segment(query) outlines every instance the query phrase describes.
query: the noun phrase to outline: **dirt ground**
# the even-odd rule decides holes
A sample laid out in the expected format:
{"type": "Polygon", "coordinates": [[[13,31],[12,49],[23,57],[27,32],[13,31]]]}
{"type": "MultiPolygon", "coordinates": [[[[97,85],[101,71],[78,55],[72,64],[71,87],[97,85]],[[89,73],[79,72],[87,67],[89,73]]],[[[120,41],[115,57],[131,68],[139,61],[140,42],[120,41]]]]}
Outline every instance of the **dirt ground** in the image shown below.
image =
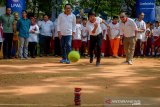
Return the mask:
{"type": "MultiPolygon", "coordinates": [[[[107,104],[108,99],[114,99],[118,98],[122,99],[124,98],[143,101],[139,107],[160,107],[160,58],[155,59],[153,58],[138,58],[134,59],[134,65],[125,65],[121,63],[126,59],[122,58],[118,59],[108,58],[102,58],[102,64],[100,67],[96,67],[94,61],[94,64],[89,64],[89,59],[80,59],[79,62],[68,65],[59,63],[60,58],[46,57],[48,58],[40,58],[25,60],[11,59],[13,60],[0,60],[0,107],[63,107],[61,106],[70,107],[74,107],[74,88],[78,87],[82,88],[81,95],[81,102],[82,106],[89,107],[105,107],[112,106],[107,104]]],[[[129,107],[129,105],[119,105],[118,107],[129,107]]],[[[114,105],[112,107],[118,106],[114,105]]]]}

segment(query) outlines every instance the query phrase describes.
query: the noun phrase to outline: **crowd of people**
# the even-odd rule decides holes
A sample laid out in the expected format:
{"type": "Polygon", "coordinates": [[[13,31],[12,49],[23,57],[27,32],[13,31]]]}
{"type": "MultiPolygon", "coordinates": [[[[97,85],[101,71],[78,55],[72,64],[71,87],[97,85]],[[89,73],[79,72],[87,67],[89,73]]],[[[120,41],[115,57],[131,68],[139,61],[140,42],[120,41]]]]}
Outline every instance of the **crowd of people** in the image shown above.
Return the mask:
{"type": "Polygon", "coordinates": [[[133,57],[152,56],[156,57],[159,53],[160,41],[160,22],[156,21],[156,23],[147,22],[147,23],[143,21],[143,17],[148,17],[141,13],[136,20],[127,17],[127,15],[123,12],[118,16],[114,16],[110,22],[107,22],[101,18],[96,16],[95,12],[88,13],[88,18],[84,17],[80,15],[75,16],[71,11],[71,4],[66,4],[64,8],[64,12],[59,15],[57,19],[53,23],[50,19],[49,15],[45,14],[38,20],[34,16],[27,18],[27,11],[24,10],[22,13],[22,18],[20,18],[18,13],[11,14],[11,8],[6,8],[6,13],[0,16],[0,25],[1,23],[0,32],[0,52],[3,43],[3,59],[10,59],[14,58],[27,59],[30,57],[34,58],[39,55],[40,57],[47,56],[54,54],[54,56],[62,56],[62,60],[60,60],[61,63],[65,63],[69,64],[70,62],[67,57],[67,54],[72,50],[78,51],[82,57],[90,56],[90,63],[94,63],[93,62],[94,57],[97,57],[96,66],[100,65],[101,57],[110,56],[114,58],[118,58],[121,57],[126,56],[126,62],[132,66],[132,61],[133,57]]]}

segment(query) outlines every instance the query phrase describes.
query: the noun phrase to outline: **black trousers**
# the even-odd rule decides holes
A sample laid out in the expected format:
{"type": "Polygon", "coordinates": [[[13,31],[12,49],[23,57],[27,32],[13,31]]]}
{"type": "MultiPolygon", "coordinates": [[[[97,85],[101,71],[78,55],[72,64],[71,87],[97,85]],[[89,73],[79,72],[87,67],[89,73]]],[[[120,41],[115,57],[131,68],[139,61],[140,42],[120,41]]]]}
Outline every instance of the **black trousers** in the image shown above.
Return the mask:
{"type": "Polygon", "coordinates": [[[45,55],[49,55],[50,51],[50,47],[51,37],[49,36],[44,36],[44,51],[45,55]]]}
{"type": "Polygon", "coordinates": [[[30,56],[33,57],[35,57],[37,54],[37,42],[29,42],[29,46],[28,47],[30,56]]]}
{"type": "Polygon", "coordinates": [[[12,45],[13,37],[13,33],[4,33],[4,37],[3,48],[3,57],[5,58],[9,57],[7,58],[11,58],[12,45]]]}
{"type": "Polygon", "coordinates": [[[141,50],[142,40],[141,39],[137,39],[135,51],[135,56],[141,56],[141,50]]]}
{"type": "Polygon", "coordinates": [[[1,41],[0,44],[0,50],[1,52],[2,43],[1,41]]]}
{"type": "Polygon", "coordinates": [[[97,54],[96,52],[97,58],[97,62],[100,62],[101,56],[101,49],[102,41],[103,37],[101,32],[100,34],[99,34],[96,36],[90,35],[90,58],[93,59],[93,54],[96,47],[96,50],[97,54]]]}
{"type": "Polygon", "coordinates": [[[59,37],[55,37],[54,40],[54,55],[61,55],[61,46],[59,37]]]}
{"type": "Polygon", "coordinates": [[[40,51],[40,55],[44,54],[44,35],[39,34],[39,43],[40,51]]]}

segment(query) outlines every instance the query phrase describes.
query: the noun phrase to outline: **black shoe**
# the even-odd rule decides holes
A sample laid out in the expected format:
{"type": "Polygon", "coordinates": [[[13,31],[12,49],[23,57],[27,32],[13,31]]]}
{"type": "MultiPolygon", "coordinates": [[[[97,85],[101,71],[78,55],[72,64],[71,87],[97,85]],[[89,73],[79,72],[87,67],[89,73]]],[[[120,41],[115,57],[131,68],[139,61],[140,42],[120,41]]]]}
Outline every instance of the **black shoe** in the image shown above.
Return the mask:
{"type": "Polygon", "coordinates": [[[96,62],[96,66],[100,66],[100,62],[96,62]]]}
{"type": "Polygon", "coordinates": [[[4,56],[3,59],[8,59],[8,57],[6,56],[4,56]]]}
{"type": "Polygon", "coordinates": [[[90,63],[93,63],[93,58],[90,58],[90,63]]]}

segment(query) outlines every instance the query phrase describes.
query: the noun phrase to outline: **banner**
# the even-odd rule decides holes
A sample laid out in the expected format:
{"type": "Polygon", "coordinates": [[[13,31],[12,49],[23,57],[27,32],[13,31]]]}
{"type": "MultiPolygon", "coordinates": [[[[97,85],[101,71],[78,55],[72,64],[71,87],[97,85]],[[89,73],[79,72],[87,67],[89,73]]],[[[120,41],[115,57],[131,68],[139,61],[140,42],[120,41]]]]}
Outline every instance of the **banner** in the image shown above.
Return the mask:
{"type": "Polygon", "coordinates": [[[7,0],[6,3],[6,7],[8,7],[12,9],[12,13],[17,12],[18,12],[20,17],[22,16],[22,10],[25,10],[26,8],[26,1],[24,0],[7,0]]]}
{"type": "Polygon", "coordinates": [[[142,11],[145,15],[144,21],[147,22],[154,22],[156,19],[156,3],[155,5],[156,1],[157,0],[137,0],[136,5],[136,14],[138,18],[138,16],[142,11]]]}

